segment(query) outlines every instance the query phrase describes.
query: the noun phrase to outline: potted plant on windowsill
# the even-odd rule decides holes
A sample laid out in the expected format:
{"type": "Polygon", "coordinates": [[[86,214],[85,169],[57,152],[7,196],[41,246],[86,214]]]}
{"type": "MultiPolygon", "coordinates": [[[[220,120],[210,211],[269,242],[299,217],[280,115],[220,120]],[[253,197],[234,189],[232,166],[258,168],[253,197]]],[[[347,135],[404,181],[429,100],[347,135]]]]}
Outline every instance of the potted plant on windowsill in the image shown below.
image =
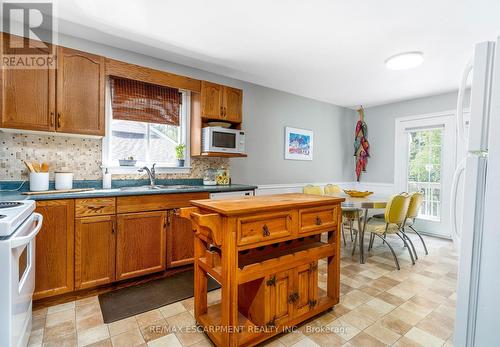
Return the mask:
{"type": "Polygon", "coordinates": [[[176,152],[177,164],[178,167],[183,167],[185,162],[185,144],[181,143],[175,147],[176,152]]]}

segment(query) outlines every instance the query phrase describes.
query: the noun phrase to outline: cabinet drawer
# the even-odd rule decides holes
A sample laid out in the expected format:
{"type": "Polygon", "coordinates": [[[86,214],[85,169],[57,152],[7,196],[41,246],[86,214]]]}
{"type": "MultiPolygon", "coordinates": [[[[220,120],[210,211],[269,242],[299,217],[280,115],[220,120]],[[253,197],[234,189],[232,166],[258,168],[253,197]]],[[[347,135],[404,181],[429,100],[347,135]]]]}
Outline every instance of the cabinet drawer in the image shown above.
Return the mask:
{"type": "Polygon", "coordinates": [[[320,230],[326,229],[337,225],[338,212],[336,206],[330,206],[332,207],[311,208],[307,209],[299,210],[299,233],[305,233],[320,230]]]}
{"type": "Polygon", "coordinates": [[[290,236],[292,233],[292,216],[291,212],[282,212],[280,213],[266,214],[249,217],[239,218],[238,221],[238,245],[243,245],[290,236]]]}
{"type": "Polygon", "coordinates": [[[116,208],[116,198],[96,198],[92,199],[75,199],[75,216],[78,217],[94,216],[115,214],[116,208]]]}

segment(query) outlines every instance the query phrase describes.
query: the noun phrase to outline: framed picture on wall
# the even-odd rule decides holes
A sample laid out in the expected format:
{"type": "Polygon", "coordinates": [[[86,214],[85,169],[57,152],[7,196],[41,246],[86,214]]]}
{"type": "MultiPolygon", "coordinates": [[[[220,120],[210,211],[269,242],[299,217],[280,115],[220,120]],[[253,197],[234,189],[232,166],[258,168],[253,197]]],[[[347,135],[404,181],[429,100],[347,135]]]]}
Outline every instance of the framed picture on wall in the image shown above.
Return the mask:
{"type": "Polygon", "coordinates": [[[285,127],[285,159],[294,160],[313,160],[313,132],[309,130],[301,129],[290,127],[285,127]]]}

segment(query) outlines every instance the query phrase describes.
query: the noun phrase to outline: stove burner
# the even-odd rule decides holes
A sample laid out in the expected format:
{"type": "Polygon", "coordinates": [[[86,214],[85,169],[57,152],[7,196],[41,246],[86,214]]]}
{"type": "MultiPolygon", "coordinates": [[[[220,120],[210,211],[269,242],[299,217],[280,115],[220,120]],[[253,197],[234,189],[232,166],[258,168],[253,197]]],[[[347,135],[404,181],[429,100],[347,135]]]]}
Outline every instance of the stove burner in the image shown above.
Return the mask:
{"type": "Polygon", "coordinates": [[[22,203],[20,202],[0,202],[0,209],[16,207],[22,205],[22,203]]]}
{"type": "Polygon", "coordinates": [[[6,217],[6,215],[0,215],[0,219],[2,219],[6,217]]]}

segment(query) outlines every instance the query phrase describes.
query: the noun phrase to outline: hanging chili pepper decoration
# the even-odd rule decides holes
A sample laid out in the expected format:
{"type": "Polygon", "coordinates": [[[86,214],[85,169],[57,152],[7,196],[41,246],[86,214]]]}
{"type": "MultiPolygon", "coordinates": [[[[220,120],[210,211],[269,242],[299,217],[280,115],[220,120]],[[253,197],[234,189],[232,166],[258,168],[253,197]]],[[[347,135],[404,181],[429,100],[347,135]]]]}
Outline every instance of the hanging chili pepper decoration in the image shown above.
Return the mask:
{"type": "Polygon", "coordinates": [[[356,158],[356,166],[355,170],[358,183],[360,180],[361,172],[366,171],[366,168],[368,157],[370,157],[369,152],[370,147],[369,143],[367,139],[368,133],[367,125],[364,121],[364,110],[362,106],[358,110],[359,115],[359,119],[357,122],[355,131],[354,154],[356,158]]]}

